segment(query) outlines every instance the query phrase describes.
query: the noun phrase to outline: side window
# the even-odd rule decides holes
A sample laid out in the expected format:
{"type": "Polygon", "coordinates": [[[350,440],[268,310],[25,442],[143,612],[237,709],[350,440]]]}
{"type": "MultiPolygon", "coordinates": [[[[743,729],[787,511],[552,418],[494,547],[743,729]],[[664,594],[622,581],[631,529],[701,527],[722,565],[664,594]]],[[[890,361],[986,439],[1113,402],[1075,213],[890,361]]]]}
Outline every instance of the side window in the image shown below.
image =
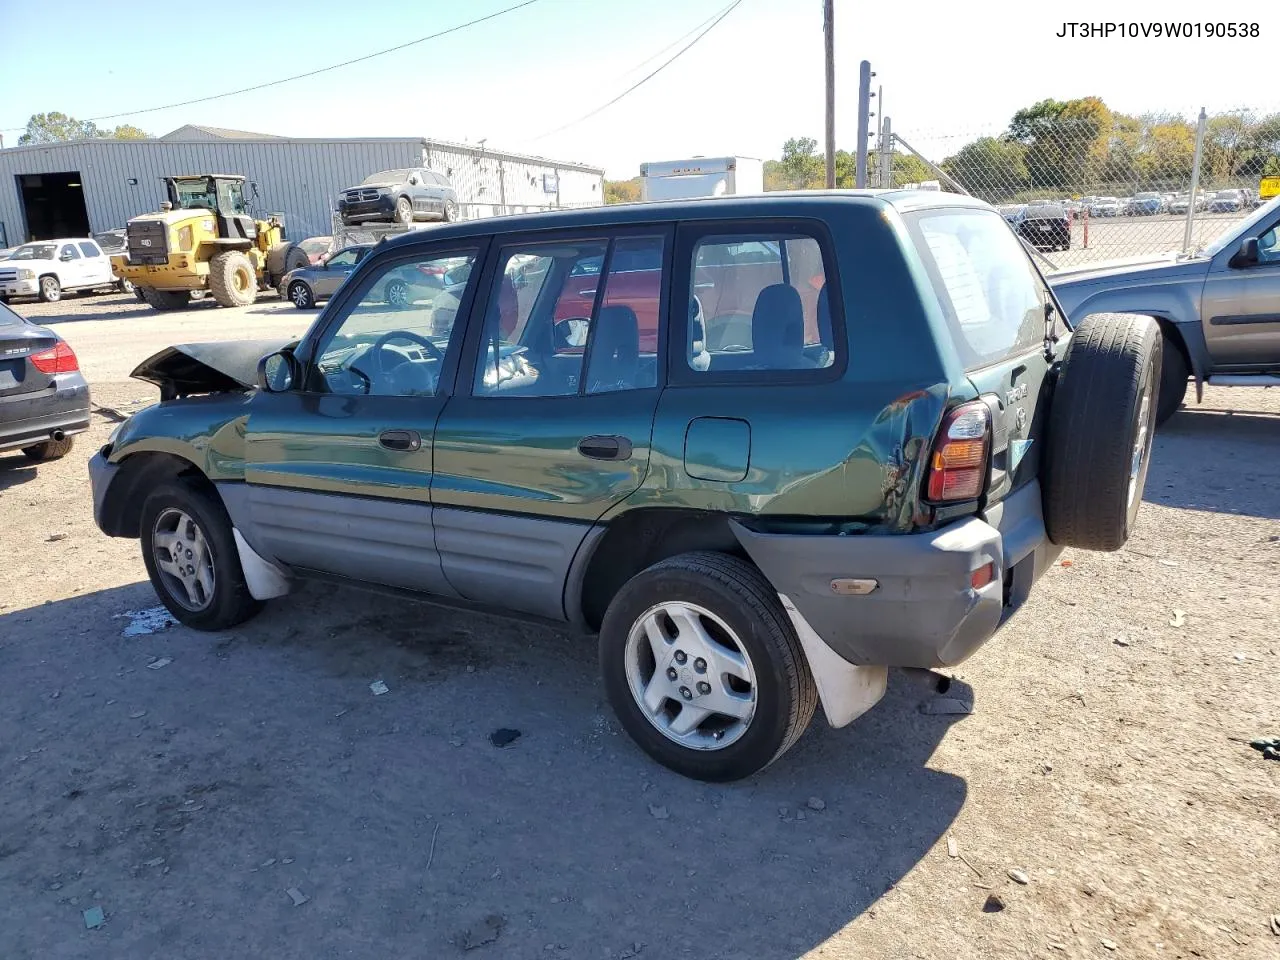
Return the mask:
{"type": "Polygon", "coordinates": [[[475,382],[476,395],[564,396],[656,387],[664,238],[660,236],[621,237],[611,242],[591,240],[504,249],[486,317],[487,333],[481,352],[475,382]]]}
{"type": "Polygon", "coordinates": [[[602,239],[532,246],[503,247],[485,315],[485,331],[474,381],[475,395],[514,394],[526,396],[562,396],[578,394],[587,332],[594,304],[596,277],[583,273],[585,263],[603,258],[607,244],[602,239]]]}
{"type": "Polygon", "coordinates": [[[1280,224],[1274,224],[1259,237],[1259,261],[1265,263],[1275,263],[1280,262],[1280,224]]]}
{"type": "Polygon", "coordinates": [[[82,258],[74,244],[66,244],[61,248],[60,257],[69,260],[78,260],[82,258]]]}
{"type": "Polygon", "coordinates": [[[347,267],[354,266],[360,258],[358,250],[349,249],[340,252],[331,257],[326,264],[331,267],[347,267]]]}
{"type": "Polygon", "coordinates": [[[907,223],[932,279],[957,348],[967,369],[982,366],[1033,349],[1044,337],[1046,289],[1019,240],[996,213],[982,210],[955,210],[918,214],[907,223]]]}
{"type": "Polygon", "coordinates": [[[476,251],[451,251],[448,255],[390,262],[376,267],[361,285],[364,292],[357,303],[344,306],[344,315],[324,334],[308,384],[311,391],[356,396],[434,396],[447,352],[450,348],[455,321],[466,286],[444,287],[428,282],[429,268],[445,263],[474,262],[476,251]]]}
{"type": "Polygon", "coordinates": [[[79,245],[80,251],[88,258],[103,256],[101,251],[93,242],[81,242],[79,245]]]}
{"type": "Polygon", "coordinates": [[[698,372],[808,370],[829,367],[835,363],[835,343],[825,289],[827,272],[821,246],[815,237],[798,234],[711,236],[700,239],[694,247],[691,275],[689,339],[687,357],[690,367],[698,372]]]}

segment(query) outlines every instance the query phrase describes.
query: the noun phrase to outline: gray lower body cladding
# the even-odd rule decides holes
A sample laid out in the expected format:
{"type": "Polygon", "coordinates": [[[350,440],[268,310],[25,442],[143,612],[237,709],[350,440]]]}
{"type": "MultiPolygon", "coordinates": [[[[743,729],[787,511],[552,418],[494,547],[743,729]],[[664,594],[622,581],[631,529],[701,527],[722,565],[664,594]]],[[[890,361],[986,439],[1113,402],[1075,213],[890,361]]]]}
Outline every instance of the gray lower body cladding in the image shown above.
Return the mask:
{"type": "Polygon", "coordinates": [[[737,523],[732,527],[746,551],[780,593],[787,595],[819,636],[843,658],[854,664],[928,668],[956,665],[985,643],[1028,597],[1032,585],[1062,550],[1047,540],[1042,517],[1038,482],[1023,485],[983,518],[971,517],[923,534],[874,536],[759,534],[737,523]],[[875,589],[864,595],[840,595],[833,590],[832,581],[849,579],[875,580],[875,589]],[[970,577],[990,562],[995,572],[989,584],[974,589],[970,577]]]}

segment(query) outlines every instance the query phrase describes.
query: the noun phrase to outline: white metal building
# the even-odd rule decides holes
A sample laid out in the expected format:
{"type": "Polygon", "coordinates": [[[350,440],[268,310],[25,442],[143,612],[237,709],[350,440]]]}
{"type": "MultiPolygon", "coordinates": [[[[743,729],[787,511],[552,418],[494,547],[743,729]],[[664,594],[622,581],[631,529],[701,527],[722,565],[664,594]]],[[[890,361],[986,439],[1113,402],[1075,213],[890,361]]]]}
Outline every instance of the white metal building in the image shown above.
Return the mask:
{"type": "Polygon", "coordinates": [[[463,218],[564,207],[589,206],[603,203],[603,170],[586,165],[499,152],[479,147],[419,138],[339,139],[293,139],[208,127],[186,126],[155,140],[83,140],[0,149],[0,247],[35,239],[82,235],[123,227],[131,217],[156,210],[165,197],[162,176],[197,173],[244,174],[257,188],[255,213],[282,212],[290,239],[329,234],[338,192],[381,170],[421,166],[446,174],[456,186],[463,218]]]}

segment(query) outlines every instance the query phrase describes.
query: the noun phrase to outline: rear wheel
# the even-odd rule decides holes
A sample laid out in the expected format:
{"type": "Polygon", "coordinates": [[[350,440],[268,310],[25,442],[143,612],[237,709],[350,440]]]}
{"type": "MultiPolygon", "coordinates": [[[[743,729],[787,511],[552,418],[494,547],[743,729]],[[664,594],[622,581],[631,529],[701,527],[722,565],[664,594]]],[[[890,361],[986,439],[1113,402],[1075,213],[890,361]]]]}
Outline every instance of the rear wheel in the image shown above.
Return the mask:
{"type": "Polygon", "coordinates": [[[310,288],[304,281],[296,280],[289,285],[288,296],[297,309],[311,309],[315,304],[314,297],[310,288]]]}
{"type": "Polygon", "coordinates": [[[73,447],[74,437],[67,436],[59,440],[50,440],[22,448],[23,454],[33,461],[41,462],[59,459],[67,455],[73,447]]]}
{"type": "Polygon", "coordinates": [[[688,553],[662,561],[629,580],[608,607],[600,633],[600,659],[605,687],[613,709],[630,736],[656,761],[686,776],[709,781],[728,781],[750,776],[773,762],[795,743],[811,721],[817,702],[817,689],[790,621],[768,581],[754,567],[733,556],[716,553],[688,553]]]}
{"type": "Polygon", "coordinates": [[[1156,415],[1156,394],[1161,375],[1161,335],[1157,323],[1150,317],[1121,314],[1087,316],[1072,335],[1055,389],[1049,419],[1045,470],[1044,515],[1049,538],[1058,545],[1113,552],[1123,546],[1131,533],[1142,498],[1148,468],[1156,415]]]}
{"type": "Polygon", "coordinates": [[[164,311],[181,309],[187,305],[189,300],[189,295],[187,291],[162,291],[147,287],[137,287],[136,294],[156,311],[164,311]]]}
{"type": "Polygon", "coordinates": [[[39,299],[44,302],[58,302],[62,297],[62,289],[59,280],[54,276],[43,276],[39,282],[39,299]]]}
{"type": "Polygon", "coordinates": [[[401,197],[396,201],[395,216],[396,221],[402,224],[409,224],[413,222],[413,209],[411,201],[405,197],[401,197]]]}
{"type": "Polygon", "coordinates": [[[233,538],[230,518],[214,494],[179,481],[159,485],[144,501],[141,516],[141,541],[143,557],[151,582],[164,606],[182,623],[199,630],[222,630],[242,623],[261,611],[263,604],[250,595],[233,538]]]}
{"type": "Polygon", "coordinates": [[[241,307],[251,305],[256,300],[257,286],[257,278],[252,262],[243,252],[236,250],[220,252],[210,260],[209,282],[214,299],[223,307],[241,307]]]}
{"type": "Polygon", "coordinates": [[[1157,426],[1162,425],[1174,415],[1183,403],[1188,387],[1189,370],[1186,358],[1180,346],[1172,337],[1163,336],[1162,365],[1156,418],[1155,422],[1157,426]]]}

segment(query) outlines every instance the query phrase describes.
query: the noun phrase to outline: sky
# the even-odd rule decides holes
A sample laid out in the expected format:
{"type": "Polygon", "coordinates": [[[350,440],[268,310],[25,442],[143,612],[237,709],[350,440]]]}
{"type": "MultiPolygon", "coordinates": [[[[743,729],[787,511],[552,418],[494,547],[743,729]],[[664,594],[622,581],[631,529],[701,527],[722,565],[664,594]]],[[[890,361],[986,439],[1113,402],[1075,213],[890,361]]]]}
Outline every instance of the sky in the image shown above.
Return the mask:
{"type": "MultiPolygon", "coordinates": [[[[469,29],[321,75],[210,102],[101,120],[100,127],[129,122],[157,136],[190,122],[296,137],[423,136],[602,166],[612,179],[636,176],[641,162],[701,156],[777,157],[790,136],[824,136],[822,0],[744,0],[699,42],[628,96],[587,120],[574,122],[612,99],[671,56],[731,0],[540,0],[469,29]]],[[[1280,4],[1210,5],[1190,0],[1124,3],[1124,21],[1134,23],[1227,18],[1259,25],[1257,39],[1058,38],[1064,20],[1103,22],[1119,18],[1115,1],[1078,0],[1070,5],[924,0],[894,4],[835,0],[837,147],[854,147],[859,60],[869,59],[895,131],[932,160],[940,160],[976,135],[999,132],[1017,109],[1047,97],[1101,96],[1111,108],[1129,113],[1280,109],[1280,88],[1270,83],[1268,62],[1280,37],[1280,4]]],[[[252,17],[231,20],[221,7],[178,9],[157,0],[110,4],[94,0],[46,0],[37,7],[19,0],[0,0],[0,136],[12,147],[31,114],[58,110],[82,120],[139,110],[284,78],[403,43],[513,5],[517,0],[329,0],[253,5],[252,17]]]]}

